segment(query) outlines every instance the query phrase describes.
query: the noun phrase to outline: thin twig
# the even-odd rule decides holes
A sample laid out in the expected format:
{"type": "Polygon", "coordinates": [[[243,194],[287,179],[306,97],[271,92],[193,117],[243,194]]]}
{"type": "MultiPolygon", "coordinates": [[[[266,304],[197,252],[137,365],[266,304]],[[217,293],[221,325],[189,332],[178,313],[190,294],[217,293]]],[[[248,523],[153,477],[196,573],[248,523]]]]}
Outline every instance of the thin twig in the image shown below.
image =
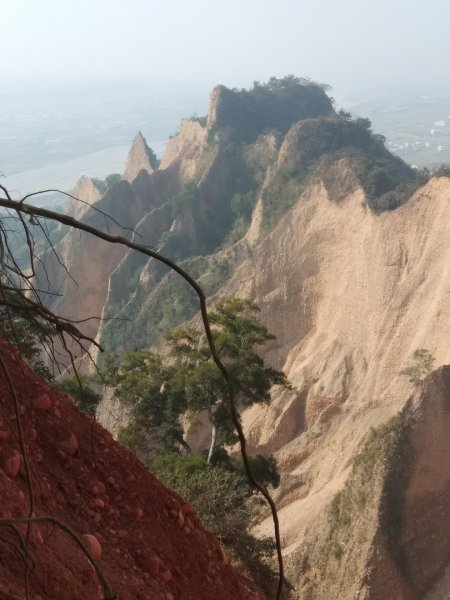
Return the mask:
{"type": "Polygon", "coordinates": [[[5,525],[7,526],[19,524],[46,523],[44,522],[50,523],[58,527],[72,538],[86,556],[93,566],[104,590],[104,600],[117,600],[117,595],[112,592],[107,580],[103,574],[96,561],[86,546],[78,535],[68,526],[55,517],[43,515],[45,516],[36,516],[19,518],[0,518],[0,526],[5,525]]]}
{"type": "MultiPolygon", "coordinates": [[[[176,263],[147,246],[130,241],[121,236],[114,236],[66,215],[62,215],[53,211],[13,201],[0,198],[0,206],[20,211],[31,216],[37,216],[55,220],[72,228],[80,230],[113,244],[119,244],[142,253],[163,263],[180,275],[194,290],[198,296],[202,321],[213,360],[223,375],[227,387],[230,410],[234,425],[238,435],[241,453],[248,479],[252,484],[263,496],[270,507],[273,521],[279,571],[279,581],[275,600],[280,600],[283,594],[284,572],[279,521],[276,506],[267,489],[257,481],[250,466],[246,448],[246,440],[236,406],[236,398],[230,374],[218,355],[210,325],[206,303],[206,297],[201,287],[187,272],[176,263]]],[[[5,189],[0,184],[0,189],[5,189]]]]}

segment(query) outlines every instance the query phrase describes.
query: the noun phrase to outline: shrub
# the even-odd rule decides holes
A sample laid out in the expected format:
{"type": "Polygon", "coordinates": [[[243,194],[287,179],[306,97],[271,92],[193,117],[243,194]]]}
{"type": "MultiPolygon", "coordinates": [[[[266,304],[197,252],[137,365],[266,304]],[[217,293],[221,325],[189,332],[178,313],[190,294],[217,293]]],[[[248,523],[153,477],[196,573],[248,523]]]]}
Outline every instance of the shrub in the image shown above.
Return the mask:
{"type": "Polygon", "coordinates": [[[422,348],[414,351],[412,365],[401,371],[401,374],[408,378],[409,382],[417,386],[431,373],[435,359],[428,350],[422,348]]]}
{"type": "Polygon", "coordinates": [[[257,538],[249,532],[258,508],[256,499],[252,494],[246,479],[241,473],[219,465],[207,465],[205,457],[199,454],[183,457],[178,454],[170,454],[157,459],[150,465],[157,476],[167,485],[175,489],[178,493],[191,502],[202,522],[219,540],[226,551],[237,564],[249,572],[257,584],[270,593],[275,580],[275,574],[267,562],[275,553],[275,541],[271,538],[257,538]]]}

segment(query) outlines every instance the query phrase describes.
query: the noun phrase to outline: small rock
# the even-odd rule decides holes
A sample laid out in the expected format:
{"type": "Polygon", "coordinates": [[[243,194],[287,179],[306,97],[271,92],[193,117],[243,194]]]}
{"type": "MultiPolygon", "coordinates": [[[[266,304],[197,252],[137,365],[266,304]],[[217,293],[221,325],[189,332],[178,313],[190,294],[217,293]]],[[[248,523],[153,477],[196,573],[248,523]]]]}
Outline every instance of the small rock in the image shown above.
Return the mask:
{"type": "Polygon", "coordinates": [[[170,570],[168,569],[161,574],[161,580],[165,583],[167,583],[171,581],[172,579],[172,574],[170,570]]]}
{"type": "Polygon", "coordinates": [[[43,411],[47,411],[51,409],[52,403],[50,398],[48,394],[42,394],[36,398],[32,401],[33,406],[37,409],[43,411]]]}
{"type": "Polygon", "coordinates": [[[178,512],[177,523],[178,526],[181,530],[183,528],[185,521],[183,513],[180,508],[179,514],[178,512]]]}
{"type": "Polygon", "coordinates": [[[0,442],[5,441],[7,441],[10,437],[10,432],[6,430],[1,430],[0,428],[0,442]]]}
{"type": "Polygon", "coordinates": [[[3,461],[3,470],[8,476],[12,478],[16,477],[19,473],[21,465],[21,460],[22,462],[21,456],[17,450],[14,450],[12,456],[11,456],[3,461]]]}
{"type": "Polygon", "coordinates": [[[194,510],[192,505],[190,502],[186,502],[182,504],[181,509],[183,515],[188,515],[186,514],[194,513],[194,510]]]}
{"type": "Polygon", "coordinates": [[[101,487],[99,483],[96,483],[92,485],[90,491],[93,496],[96,496],[101,495],[101,487]]]}
{"type": "Polygon", "coordinates": [[[78,441],[74,434],[72,433],[71,433],[69,438],[61,442],[60,442],[59,446],[62,451],[71,456],[73,456],[78,450],[79,446],[78,441]]]}
{"type": "Polygon", "coordinates": [[[150,557],[147,561],[146,567],[149,574],[154,577],[157,577],[160,571],[161,566],[162,562],[160,558],[154,555],[150,557]]]}
{"type": "Polygon", "coordinates": [[[86,547],[93,557],[93,558],[98,559],[101,557],[102,551],[101,545],[97,538],[93,535],[89,534],[85,534],[81,537],[86,547]]]}

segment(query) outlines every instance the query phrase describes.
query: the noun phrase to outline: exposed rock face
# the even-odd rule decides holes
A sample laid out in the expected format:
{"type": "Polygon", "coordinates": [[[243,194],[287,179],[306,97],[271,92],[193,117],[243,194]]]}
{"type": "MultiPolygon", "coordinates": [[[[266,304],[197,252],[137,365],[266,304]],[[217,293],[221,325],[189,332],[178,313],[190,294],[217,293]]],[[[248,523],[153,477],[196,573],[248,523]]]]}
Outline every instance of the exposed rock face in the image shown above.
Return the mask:
{"type": "Polygon", "coordinates": [[[164,170],[172,167],[172,171],[176,170],[183,181],[187,181],[196,177],[199,173],[198,159],[202,152],[207,138],[207,129],[198,122],[186,119],[181,121],[179,132],[167,143],[165,152],[161,160],[160,168],[164,170]]]}
{"type": "Polygon", "coordinates": [[[139,131],[133,141],[129,152],[123,177],[128,182],[132,183],[142,169],[143,170],[150,174],[157,168],[155,156],[154,154],[147,144],[145,139],[140,131],[139,131]]]}
{"type": "MultiPolygon", "coordinates": [[[[83,323],[83,332],[92,338],[96,337],[108,293],[110,275],[126,255],[126,248],[119,244],[111,245],[88,234],[71,229],[64,238],[55,246],[55,252],[49,250],[44,254],[42,262],[37,264],[37,282],[40,289],[51,292],[47,295],[43,294],[47,305],[59,314],[78,320],[91,319],[83,323]]],[[[178,184],[164,173],[156,171],[151,178],[146,171],[141,170],[131,185],[126,181],[121,181],[112,186],[92,207],[81,206],[80,219],[101,230],[106,230],[109,234],[142,240],[133,229],[141,230],[145,234],[149,234],[148,240],[157,243],[163,231],[169,227],[171,222],[170,210],[165,212],[166,218],[157,220],[156,225],[152,225],[152,212],[159,208],[167,198],[180,189],[178,184]],[[140,225],[141,221],[151,225],[140,225]]],[[[79,357],[80,348],[70,347],[79,357]]],[[[72,206],[73,210],[78,210],[78,204],[72,206]]],[[[64,358],[63,365],[69,362],[64,358]]]]}
{"type": "MultiPolygon", "coordinates": [[[[302,200],[280,222],[274,231],[254,246],[251,257],[244,261],[222,293],[254,298],[261,308],[262,318],[271,331],[277,331],[277,340],[265,357],[277,367],[283,368],[299,392],[294,395],[281,395],[267,408],[255,406],[243,415],[249,440],[255,451],[275,452],[284,475],[278,498],[286,554],[290,555],[321,521],[324,511],[348,477],[351,461],[371,427],[380,425],[404,407],[411,390],[410,384],[399,372],[407,366],[415,348],[428,348],[439,365],[450,362],[448,342],[450,327],[446,312],[450,295],[450,276],[446,266],[450,259],[448,242],[450,229],[450,180],[442,178],[433,180],[397,211],[376,216],[367,209],[362,191],[359,187],[345,200],[337,203],[332,200],[323,184],[318,182],[304,193],[302,200]]],[[[438,506],[431,500],[421,508],[439,522],[438,506]]],[[[269,519],[257,530],[266,533],[272,528],[269,519]]],[[[311,594],[311,598],[332,598],[323,591],[311,594]]],[[[378,569],[373,569],[372,578],[383,581],[378,569]]],[[[368,594],[359,598],[382,598],[368,594]]],[[[359,528],[367,527],[362,520],[359,528]]]]}
{"type": "MultiPolygon", "coordinates": [[[[218,543],[202,526],[191,505],[165,487],[127,450],[114,442],[110,434],[76,409],[70,397],[51,388],[25,365],[13,350],[0,339],[0,357],[12,380],[22,416],[22,423],[34,487],[34,515],[50,515],[71,528],[81,539],[98,561],[98,565],[119,600],[154,600],[216,598],[220,600],[262,600],[262,596],[250,582],[236,573],[226,560],[218,543]],[[178,526],[180,513],[184,515],[184,528],[178,526]]],[[[30,597],[72,600],[105,598],[104,593],[93,568],[74,541],[51,523],[33,524],[29,549],[34,565],[29,578],[30,597]]],[[[0,517],[23,517],[29,514],[29,496],[16,427],[14,402],[3,374],[0,378],[0,517]]],[[[24,598],[24,565],[14,547],[19,546],[17,538],[8,527],[2,527],[0,543],[0,598],[24,598]]]]}
{"type": "MultiPolygon", "coordinates": [[[[285,372],[297,390],[292,393],[274,391],[271,406],[256,405],[241,415],[252,452],[275,453],[283,479],[276,493],[288,570],[298,598],[381,600],[385,584],[392,600],[423,598],[437,600],[449,581],[450,552],[442,535],[447,523],[447,468],[437,456],[447,456],[449,447],[436,419],[446,422],[447,369],[439,371],[417,395],[402,373],[416,349],[425,348],[436,358],[436,368],[450,362],[450,318],[450,179],[437,177],[416,192],[408,202],[396,210],[376,215],[349,159],[339,159],[356,126],[328,117],[296,123],[284,134],[260,132],[254,140],[233,141],[233,136],[214,135],[218,124],[233,128],[233,103],[239,95],[220,86],[212,92],[207,128],[197,121],[183,121],[179,134],[169,144],[159,170],[152,174],[141,172],[129,189],[130,201],[139,200],[131,223],[147,242],[174,254],[211,295],[250,297],[261,307],[261,320],[278,338],[265,350],[265,360],[285,372]],[[352,462],[365,446],[371,428],[385,424],[397,415],[412,421],[402,442],[413,449],[405,478],[393,497],[385,494],[396,471],[395,461],[352,462]],[[249,228],[236,243],[219,248],[230,221],[229,204],[241,181],[256,189],[253,214],[249,228]],[[315,167],[315,176],[306,183],[304,177],[330,131],[342,127],[343,134],[328,145],[337,155],[315,167]],[[175,216],[171,201],[192,178],[197,185],[175,216]],[[387,543],[393,526],[382,519],[401,501],[404,510],[393,540],[387,543]],[[278,217],[268,227],[267,201],[278,217]],[[324,139],[307,137],[319,127],[324,139]],[[349,523],[343,500],[353,506],[349,523]]],[[[118,334],[123,335],[122,349],[157,342],[168,323],[176,323],[179,314],[193,318],[199,304],[174,283],[174,277],[144,258],[122,250],[86,280],[91,282],[110,275],[108,284],[97,286],[97,309],[105,315],[126,317],[112,333],[104,322],[98,336],[116,343],[118,334]]],[[[119,407],[104,403],[102,417],[112,429],[120,422],[119,407]]],[[[95,245],[81,248],[73,267],[83,273],[83,262],[97,251],[95,245]]],[[[371,134],[358,130],[359,151],[365,151],[371,134]]],[[[256,532],[272,534],[270,518],[257,525],[256,532]]],[[[206,441],[200,428],[196,434],[198,448],[206,441]]],[[[94,302],[88,287],[83,293],[94,302]]],[[[66,249],[69,263],[74,250],[66,249]]],[[[410,177],[407,165],[400,168],[410,177]]]]}
{"type": "Polygon", "coordinates": [[[227,96],[232,92],[229,89],[222,85],[218,85],[211,91],[208,111],[207,126],[210,131],[219,120],[222,110],[222,105],[226,100],[227,96]]]}
{"type": "MultiPolygon", "coordinates": [[[[125,181],[114,184],[96,204],[81,215],[89,223],[100,228],[108,227],[110,232],[132,236],[137,234],[122,229],[94,209],[99,209],[129,228],[138,228],[141,235],[150,235],[146,242],[176,259],[206,255],[217,249],[236,219],[231,209],[231,201],[237,192],[244,192],[258,184],[261,196],[270,191],[275,204],[281,204],[281,185],[286,179],[286,166],[299,148],[288,141],[295,137],[288,132],[283,143],[283,133],[263,133],[273,124],[288,128],[292,120],[304,116],[333,114],[331,103],[321,87],[304,81],[297,85],[289,79],[282,85],[270,82],[276,88],[272,98],[270,87],[260,86],[251,92],[239,92],[220,87],[212,92],[208,128],[202,119],[182,121],[179,134],[170,141],[161,162],[161,168],[153,172],[152,158],[141,134],[137,135],[131,150],[127,176],[132,185],[125,181]],[[252,132],[258,134],[254,143],[246,144],[235,129],[230,138],[226,132],[241,123],[254,122],[252,132]],[[195,185],[194,193],[183,196],[187,182],[195,185]],[[214,132],[221,123],[224,128],[216,141],[214,132]],[[287,113],[274,109],[285,102],[287,113]],[[237,109],[234,116],[231,104],[237,109]],[[181,199],[184,205],[175,205],[181,199]]],[[[56,249],[76,283],[72,282],[51,251],[45,255],[43,268],[38,268],[38,284],[44,290],[50,281],[50,292],[63,295],[47,297],[48,305],[63,314],[76,319],[119,316],[132,321],[147,323],[150,330],[155,329],[145,313],[152,310],[148,290],[143,286],[136,286],[136,295],[129,287],[129,282],[147,282],[153,289],[161,280],[161,270],[156,269],[155,264],[132,254],[119,245],[109,251],[108,246],[89,236],[71,231],[56,249]],[[123,299],[124,291],[130,291],[130,302],[123,299]],[[105,261],[91,260],[104,255],[105,261]]],[[[104,338],[99,321],[91,320],[86,325],[86,334],[104,338]]],[[[263,223],[265,202],[259,204],[259,228],[263,223]]],[[[258,234],[255,218],[250,232],[256,241],[258,234]]]]}
{"type": "Polygon", "coordinates": [[[450,416],[450,367],[446,366],[435,372],[411,398],[400,415],[370,437],[364,449],[357,459],[346,484],[315,528],[307,532],[303,546],[288,557],[288,574],[297,584],[297,594],[303,598],[330,598],[383,600],[387,598],[394,600],[444,600],[448,594],[448,573],[450,542],[447,533],[450,522],[450,446],[448,442],[448,428],[450,416]]]}
{"type": "Polygon", "coordinates": [[[211,93],[208,113],[207,126],[208,130],[215,132],[228,129],[235,130],[248,142],[254,142],[260,134],[271,129],[275,129],[284,135],[294,123],[304,119],[335,114],[332,102],[321,86],[307,80],[301,80],[295,81],[289,77],[284,80],[276,82],[271,81],[263,85],[257,83],[249,90],[229,89],[222,85],[216,86],[211,93]]]}
{"type": "MultiPolygon", "coordinates": [[[[399,575],[397,563],[384,551],[386,532],[381,533],[379,520],[387,474],[381,471],[374,472],[366,508],[358,508],[360,514],[348,539],[330,548],[329,537],[315,537],[323,528],[329,506],[349,477],[351,461],[363,446],[370,428],[382,425],[406,406],[412,387],[401,373],[417,348],[428,348],[438,365],[450,362],[448,342],[450,331],[446,308],[450,296],[449,255],[450,181],[445,178],[433,180],[399,210],[376,216],[369,210],[363,192],[344,161],[336,168],[328,186],[320,180],[314,181],[271,233],[266,234],[255,224],[239,246],[251,245],[251,252],[240,251],[235,257],[240,264],[220,295],[252,297],[261,308],[261,319],[278,337],[264,357],[272,364],[285,370],[298,392],[276,396],[269,407],[255,406],[242,415],[252,451],[275,452],[282,475],[282,483],[277,493],[285,550],[293,582],[298,584],[298,598],[304,579],[318,568],[313,555],[304,563],[305,548],[316,545],[321,568],[325,551],[333,562],[347,544],[355,553],[336,574],[336,585],[325,578],[322,586],[311,587],[309,598],[354,598],[383,599],[383,582],[389,580],[393,598],[420,598],[423,591],[431,590],[437,576],[426,575],[418,584],[399,575]],[[384,556],[382,563],[373,566],[373,556],[384,556]],[[370,577],[370,585],[361,588],[361,581],[370,577]]],[[[439,528],[440,502],[422,495],[419,509],[439,528]]],[[[425,556],[431,540],[427,535],[420,559],[411,555],[418,571],[427,570],[425,556]]],[[[448,561],[444,552],[441,560],[431,559],[437,574],[443,572],[448,561]]],[[[273,527],[269,518],[256,530],[269,535],[273,527]]],[[[413,518],[402,534],[406,540],[414,533],[413,518]]],[[[438,435],[429,425],[425,425],[421,435],[438,435]]],[[[260,217],[258,206],[253,217],[256,223],[260,217]]],[[[396,546],[401,549],[403,542],[397,537],[396,546]]],[[[364,471],[358,476],[364,481],[364,471]]]]}
{"type": "MultiPolygon", "coordinates": [[[[68,315],[75,320],[90,317],[94,319],[86,322],[84,330],[90,337],[95,337],[98,327],[97,318],[101,315],[107,292],[109,275],[124,255],[124,248],[119,245],[112,246],[87,234],[72,229],[55,248],[56,253],[47,251],[37,269],[37,280],[39,288],[62,295],[49,295],[46,299],[48,306],[62,315],[68,315]],[[60,261],[65,265],[70,275],[61,266],[60,261]],[[52,284],[49,290],[49,280],[52,284]]],[[[88,208],[80,218],[101,229],[106,226],[112,235],[131,236],[129,228],[134,226],[144,213],[144,203],[134,192],[133,188],[127,182],[123,181],[110,188],[102,198],[92,207],[88,208]],[[104,214],[111,216],[115,221],[104,216],[104,214]]]]}
{"type": "Polygon", "coordinates": [[[246,148],[244,153],[246,160],[251,167],[257,182],[262,184],[269,168],[278,158],[278,153],[281,140],[281,136],[276,133],[269,133],[259,137],[255,144],[249,144],[246,148]]]}
{"type": "Polygon", "coordinates": [[[77,183],[72,193],[73,196],[81,201],[81,202],[71,198],[68,200],[65,212],[66,214],[75,218],[79,219],[88,211],[90,207],[102,197],[102,192],[89,177],[82,176],[77,183]]]}

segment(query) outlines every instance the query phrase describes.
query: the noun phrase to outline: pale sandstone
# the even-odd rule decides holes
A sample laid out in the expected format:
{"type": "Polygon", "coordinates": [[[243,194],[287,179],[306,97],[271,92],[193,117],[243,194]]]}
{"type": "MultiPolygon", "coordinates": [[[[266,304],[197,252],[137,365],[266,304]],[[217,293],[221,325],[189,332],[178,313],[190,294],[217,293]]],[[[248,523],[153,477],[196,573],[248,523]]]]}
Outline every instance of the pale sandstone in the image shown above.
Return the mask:
{"type": "Polygon", "coordinates": [[[156,166],[150,149],[146,142],[146,141],[141,132],[139,130],[133,141],[128,155],[123,177],[128,182],[132,183],[139,173],[143,170],[150,174],[155,170],[156,166]]]}
{"type": "Polygon", "coordinates": [[[207,129],[197,122],[186,119],[183,119],[180,124],[180,130],[167,144],[164,154],[161,159],[160,169],[164,170],[170,167],[176,167],[178,175],[183,181],[187,181],[197,176],[198,172],[198,162],[207,140],[207,129]]]}
{"type": "MultiPolygon", "coordinates": [[[[240,266],[224,290],[223,294],[252,297],[261,308],[261,318],[270,330],[277,333],[277,339],[266,353],[267,360],[285,371],[294,385],[307,394],[306,407],[324,398],[337,407],[334,416],[321,426],[320,441],[312,454],[293,469],[291,473],[304,475],[309,482],[309,494],[292,510],[282,509],[280,515],[282,527],[289,546],[301,542],[297,532],[312,524],[314,517],[307,505],[315,497],[315,503],[324,506],[331,498],[348,464],[370,427],[385,421],[403,406],[411,390],[410,384],[400,374],[416,348],[427,348],[436,358],[436,367],[450,361],[448,342],[450,326],[446,308],[450,299],[450,180],[442,178],[433,180],[397,211],[376,216],[368,209],[362,190],[358,189],[342,203],[333,202],[320,181],[310,186],[296,205],[240,266]]],[[[291,394],[279,394],[269,407],[254,406],[243,415],[251,445],[256,449],[276,453],[282,464],[304,447],[305,413],[299,406],[285,423],[284,416],[295,399],[291,394]]],[[[257,531],[269,531],[271,525],[268,519],[257,531]]]]}
{"type": "Polygon", "coordinates": [[[74,217],[75,219],[79,219],[89,210],[90,206],[96,203],[101,198],[102,193],[92,180],[88,177],[82,176],[78,181],[72,193],[75,198],[69,198],[66,206],[65,213],[66,215],[74,217]]]}

